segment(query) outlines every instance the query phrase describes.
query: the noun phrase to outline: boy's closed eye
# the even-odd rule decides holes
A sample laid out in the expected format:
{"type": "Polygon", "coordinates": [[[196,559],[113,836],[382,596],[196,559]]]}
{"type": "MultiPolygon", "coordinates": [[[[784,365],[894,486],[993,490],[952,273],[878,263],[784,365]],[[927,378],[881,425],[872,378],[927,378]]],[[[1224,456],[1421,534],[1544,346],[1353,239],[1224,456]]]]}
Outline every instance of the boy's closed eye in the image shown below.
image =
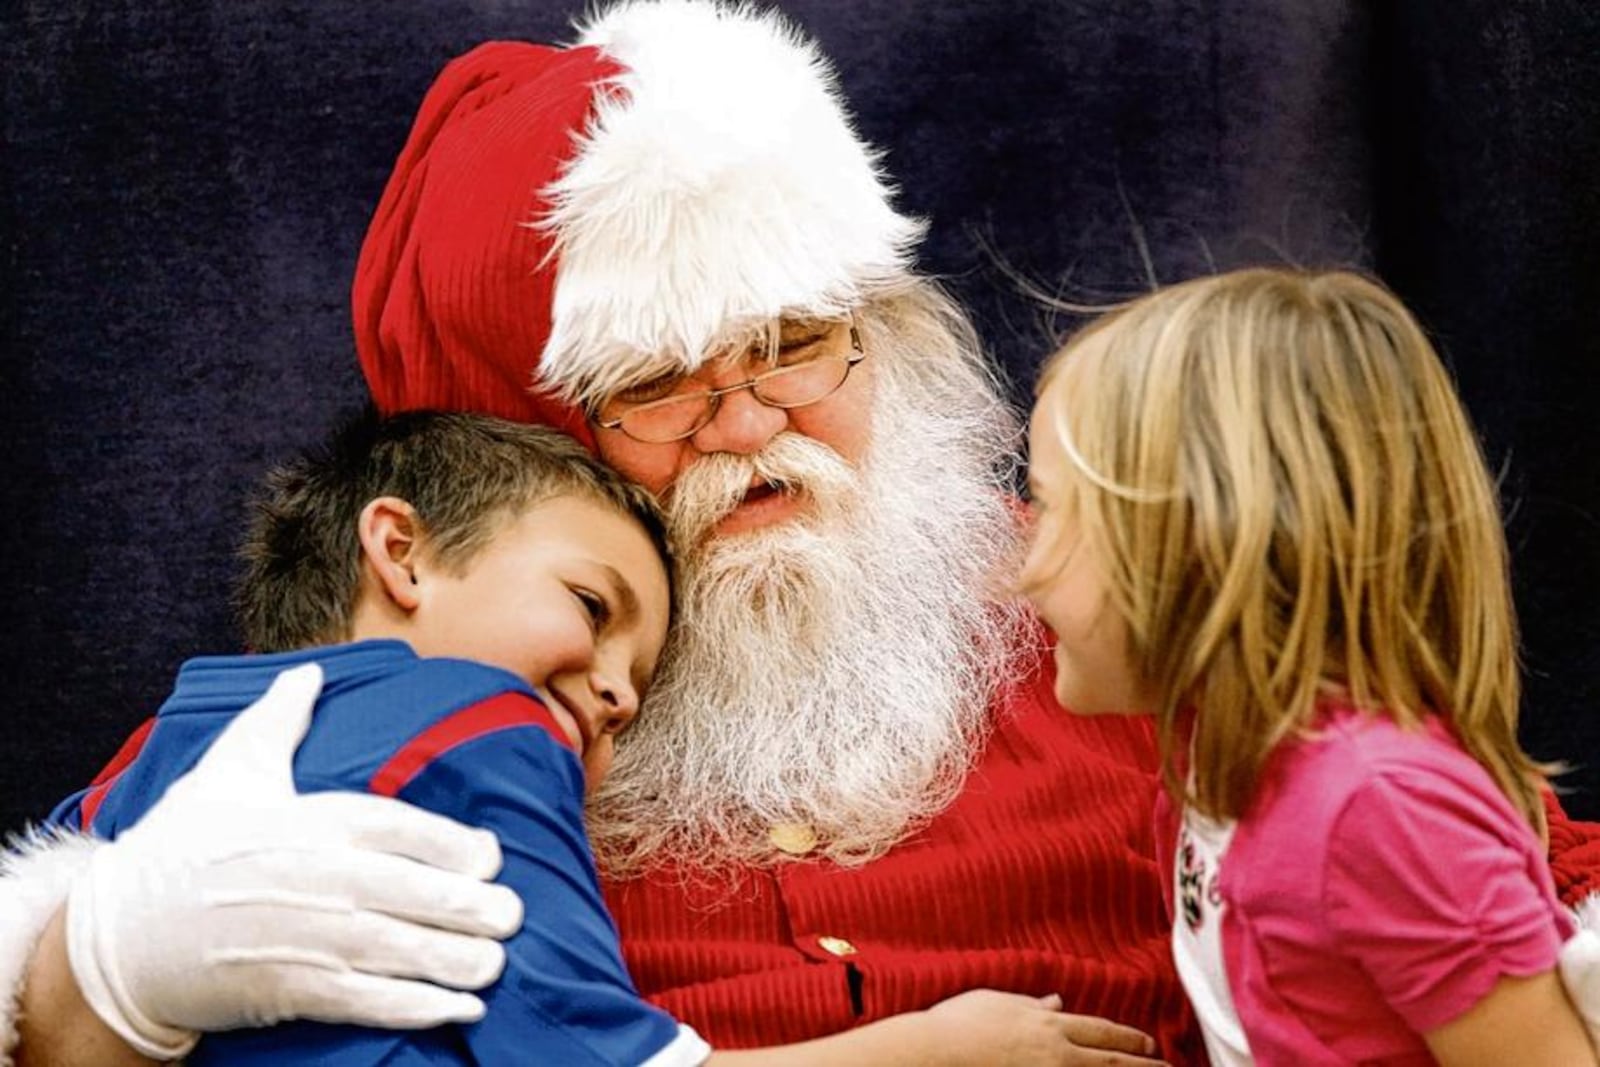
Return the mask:
{"type": "Polygon", "coordinates": [[[591,629],[597,633],[604,629],[614,614],[609,604],[603,595],[581,587],[574,587],[572,591],[575,598],[579,601],[589,618],[591,629]]]}

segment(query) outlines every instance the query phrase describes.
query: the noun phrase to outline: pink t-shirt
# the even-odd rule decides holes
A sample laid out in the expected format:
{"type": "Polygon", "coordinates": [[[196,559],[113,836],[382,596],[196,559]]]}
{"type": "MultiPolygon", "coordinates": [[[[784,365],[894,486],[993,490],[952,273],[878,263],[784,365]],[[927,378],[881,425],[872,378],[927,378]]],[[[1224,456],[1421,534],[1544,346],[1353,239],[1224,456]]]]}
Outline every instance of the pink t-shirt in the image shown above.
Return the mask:
{"type": "MultiPolygon", "coordinates": [[[[1268,761],[1256,799],[1236,827],[1220,871],[1223,949],[1233,1000],[1257,1065],[1434,1064],[1420,1034],[1458,1017],[1484,996],[1501,976],[1527,976],[1554,969],[1560,946],[1575,927],[1558,901],[1543,851],[1534,835],[1480,766],[1434,721],[1421,731],[1405,731],[1384,719],[1341,708],[1327,710],[1314,736],[1287,742],[1268,761]]],[[[1168,842],[1176,838],[1176,813],[1164,803],[1162,821],[1168,842]]]]}

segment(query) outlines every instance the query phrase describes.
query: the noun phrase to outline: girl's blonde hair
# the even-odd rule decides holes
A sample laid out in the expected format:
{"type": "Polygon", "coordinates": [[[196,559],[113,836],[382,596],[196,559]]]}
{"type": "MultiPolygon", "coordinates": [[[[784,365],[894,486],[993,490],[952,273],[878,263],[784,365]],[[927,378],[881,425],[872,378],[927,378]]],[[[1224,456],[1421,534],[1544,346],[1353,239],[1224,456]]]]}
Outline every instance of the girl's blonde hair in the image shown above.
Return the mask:
{"type": "Polygon", "coordinates": [[[1200,279],[1154,293],[1085,328],[1048,362],[1040,381],[1035,432],[1054,438],[1077,475],[1070,486],[1052,487],[1085,545],[1105,562],[1111,605],[1127,623],[1134,668],[1160,695],[1159,722],[1168,786],[1212,818],[1237,818],[1248,804],[1267,756],[1281,740],[1311,725],[1319,699],[1331,693],[1413,727],[1430,711],[1448,720],[1462,743],[1535,827],[1543,830],[1542,767],[1521,751],[1516,739],[1519,680],[1507,554],[1494,484],[1448,374],[1414,318],[1390,292],[1357,274],[1254,269],[1200,279]],[[1191,785],[1181,791],[1173,755],[1192,709],[1191,785]]]}

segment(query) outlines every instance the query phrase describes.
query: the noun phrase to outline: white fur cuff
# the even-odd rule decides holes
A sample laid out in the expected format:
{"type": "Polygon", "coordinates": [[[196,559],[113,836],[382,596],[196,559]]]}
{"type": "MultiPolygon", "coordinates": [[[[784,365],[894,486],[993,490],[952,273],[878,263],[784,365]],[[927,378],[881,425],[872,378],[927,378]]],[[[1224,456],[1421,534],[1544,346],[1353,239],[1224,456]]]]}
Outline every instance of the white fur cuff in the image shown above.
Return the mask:
{"type": "Polygon", "coordinates": [[[1600,890],[1589,895],[1579,902],[1571,911],[1581,930],[1593,931],[1600,935],[1600,890]]]}
{"type": "Polygon", "coordinates": [[[87,835],[49,829],[35,829],[12,841],[10,848],[0,853],[0,1067],[13,1067],[12,1055],[18,1039],[17,1025],[23,982],[36,944],[53,915],[67,897],[71,885],[102,841],[87,835]]]}

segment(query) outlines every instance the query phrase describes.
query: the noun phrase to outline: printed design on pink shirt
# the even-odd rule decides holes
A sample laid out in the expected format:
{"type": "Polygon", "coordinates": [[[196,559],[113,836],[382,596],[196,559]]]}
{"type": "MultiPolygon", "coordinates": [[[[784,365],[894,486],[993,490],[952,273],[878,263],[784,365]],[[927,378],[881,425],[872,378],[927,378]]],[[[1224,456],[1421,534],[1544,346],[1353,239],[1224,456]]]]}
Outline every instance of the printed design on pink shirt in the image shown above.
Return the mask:
{"type": "Polygon", "coordinates": [[[1205,924],[1206,912],[1219,910],[1222,902],[1219,881],[1219,870],[1207,870],[1207,863],[1198,850],[1187,826],[1180,830],[1178,853],[1177,893],[1182,916],[1189,930],[1197,933],[1205,924]]]}

